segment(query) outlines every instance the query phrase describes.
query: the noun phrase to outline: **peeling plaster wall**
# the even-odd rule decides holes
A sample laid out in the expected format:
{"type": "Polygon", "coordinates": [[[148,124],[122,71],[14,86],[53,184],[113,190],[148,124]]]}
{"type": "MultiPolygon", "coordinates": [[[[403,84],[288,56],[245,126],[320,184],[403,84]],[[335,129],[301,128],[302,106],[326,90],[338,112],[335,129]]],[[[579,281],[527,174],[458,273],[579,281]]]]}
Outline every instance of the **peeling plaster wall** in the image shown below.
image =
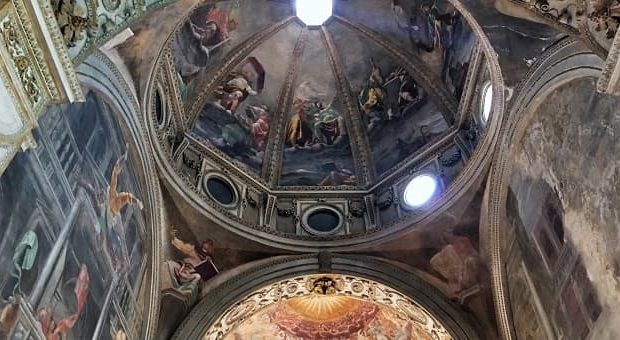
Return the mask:
{"type": "Polygon", "coordinates": [[[549,95],[538,109],[525,134],[516,153],[507,206],[509,230],[509,252],[507,268],[512,309],[518,338],[620,339],[620,247],[618,243],[618,227],[620,223],[620,161],[617,157],[620,152],[620,140],[616,137],[620,130],[620,99],[596,94],[596,78],[582,78],[562,86],[549,95]],[[557,213],[561,221],[553,221],[551,209],[557,213]],[[532,311],[537,317],[532,322],[532,311]],[[557,229],[563,224],[563,231],[557,229]]]}

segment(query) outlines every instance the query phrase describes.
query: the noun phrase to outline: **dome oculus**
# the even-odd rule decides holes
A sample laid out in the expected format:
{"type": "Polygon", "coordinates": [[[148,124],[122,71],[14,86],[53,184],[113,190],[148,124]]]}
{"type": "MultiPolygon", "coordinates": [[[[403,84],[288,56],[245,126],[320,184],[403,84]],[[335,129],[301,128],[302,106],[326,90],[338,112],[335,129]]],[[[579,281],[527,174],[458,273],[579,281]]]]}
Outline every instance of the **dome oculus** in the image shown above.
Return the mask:
{"type": "Polygon", "coordinates": [[[296,14],[306,25],[311,26],[318,26],[323,24],[327,19],[331,17],[332,13],[332,0],[296,0],[296,14]]]}
{"type": "Polygon", "coordinates": [[[436,179],[432,175],[424,174],[413,178],[406,186],[403,197],[404,203],[408,206],[414,208],[420,207],[429,202],[437,191],[438,184],[436,179]]]}

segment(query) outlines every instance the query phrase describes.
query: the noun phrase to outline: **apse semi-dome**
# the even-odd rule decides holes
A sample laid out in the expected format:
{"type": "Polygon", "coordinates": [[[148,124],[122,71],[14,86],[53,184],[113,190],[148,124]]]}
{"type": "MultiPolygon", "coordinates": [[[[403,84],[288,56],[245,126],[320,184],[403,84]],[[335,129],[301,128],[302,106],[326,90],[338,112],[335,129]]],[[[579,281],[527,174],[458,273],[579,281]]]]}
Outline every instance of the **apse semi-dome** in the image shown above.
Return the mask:
{"type": "Polygon", "coordinates": [[[208,1],[192,11],[171,36],[149,83],[150,131],[157,145],[158,161],[165,178],[180,197],[193,205],[203,215],[247,237],[266,242],[319,244],[328,238],[337,244],[363,236],[385,234],[418,223],[431,214],[436,214],[470,183],[471,174],[482,170],[496,136],[493,132],[501,120],[502,101],[496,61],[486,40],[480,38],[461,13],[447,1],[436,1],[432,7],[419,7],[412,2],[391,2],[375,0],[325,1],[334,7],[313,23],[302,13],[305,1],[208,1]],[[413,209],[406,204],[405,189],[411,179],[423,174],[434,178],[437,186],[426,202],[413,209]],[[343,219],[336,227],[310,228],[303,217],[316,210],[333,211],[343,219]],[[234,197],[223,204],[216,197],[214,177],[221,179],[234,197]],[[489,103],[480,104],[488,95],[486,83],[493,84],[493,118],[488,123],[481,118],[489,103]]]}

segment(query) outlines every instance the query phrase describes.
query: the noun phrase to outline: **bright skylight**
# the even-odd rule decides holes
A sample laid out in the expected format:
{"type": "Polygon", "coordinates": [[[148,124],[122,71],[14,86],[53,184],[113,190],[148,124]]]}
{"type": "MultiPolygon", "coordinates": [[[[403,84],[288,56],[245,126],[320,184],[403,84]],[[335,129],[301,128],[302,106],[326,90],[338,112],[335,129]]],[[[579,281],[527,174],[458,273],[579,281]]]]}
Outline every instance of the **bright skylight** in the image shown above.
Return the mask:
{"type": "Polygon", "coordinates": [[[484,87],[483,91],[482,102],[482,119],[485,124],[488,120],[490,116],[492,110],[493,96],[493,89],[490,83],[487,83],[484,87]]]}
{"type": "Polygon", "coordinates": [[[403,198],[405,203],[409,206],[414,208],[419,207],[429,202],[436,192],[438,184],[435,178],[430,175],[426,174],[424,175],[420,175],[412,179],[409,183],[405,189],[403,198]]]}
{"type": "Polygon", "coordinates": [[[322,25],[332,14],[332,0],[296,0],[296,11],[297,15],[306,25],[311,26],[315,26],[322,25]]]}

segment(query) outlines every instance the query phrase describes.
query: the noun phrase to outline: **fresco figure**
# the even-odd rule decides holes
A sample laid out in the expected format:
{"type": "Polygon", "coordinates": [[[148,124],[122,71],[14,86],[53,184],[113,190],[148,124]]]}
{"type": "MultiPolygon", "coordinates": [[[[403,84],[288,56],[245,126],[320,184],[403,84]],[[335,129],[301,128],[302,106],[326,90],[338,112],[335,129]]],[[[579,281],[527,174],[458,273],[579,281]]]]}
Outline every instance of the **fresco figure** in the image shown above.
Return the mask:
{"type": "Polygon", "coordinates": [[[414,1],[396,0],[392,0],[392,7],[397,25],[403,30],[408,32],[411,43],[420,50],[423,50],[430,53],[438,49],[445,52],[452,44],[452,36],[454,24],[458,13],[449,2],[439,0],[418,0],[414,1]]]}
{"type": "Polygon", "coordinates": [[[269,132],[270,128],[271,118],[268,107],[264,105],[259,106],[249,106],[246,110],[247,113],[249,110],[248,116],[255,117],[255,121],[251,125],[251,134],[254,145],[259,152],[264,152],[266,148],[268,139],[269,132]]]}
{"type": "Polygon", "coordinates": [[[21,296],[11,296],[8,300],[5,305],[0,308],[0,338],[7,338],[14,326],[19,316],[19,310],[21,302],[21,296]]]}
{"type": "MultiPolygon", "coordinates": [[[[120,271],[124,266],[125,261],[128,257],[126,247],[121,237],[124,233],[122,226],[121,212],[124,207],[131,205],[136,205],[141,211],[143,208],[143,203],[131,193],[127,192],[118,192],[118,178],[122,171],[123,164],[127,161],[127,151],[116,162],[111,175],[110,182],[105,195],[98,194],[91,184],[79,176],[76,181],[78,185],[84,188],[88,194],[92,204],[96,211],[99,221],[99,231],[98,238],[102,244],[107,244],[115,269],[120,271]]],[[[128,150],[128,144],[125,149],[128,150]]]]}
{"type": "Polygon", "coordinates": [[[194,78],[208,63],[214,53],[224,44],[230,39],[230,32],[236,29],[238,25],[236,21],[230,17],[229,11],[219,9],[216,4],[211,3],[195,9],[181,29],[176,38],[174,51],[177,70],[184,84],[191,82],[194,78]]]}
{"type": "Polygon", "coordinates": [[[414,107],[422,104],[425,98],[422,91],[408,73],[401,67],[395,67],[388,77],[384,77],[382,70],[371,57],[370,61],[371,69],[369,77],[365,86],[360,90],[358,99],[369,131],[381,125],[382,122],[399,119],[411,112],[414,107]]]}
{"type": "Polygon", "coordinates": [[[90,285],[90,277],[86,265],[82,264],[77,278],[75,284],[74,292],[76,300],[76,308],[74,313],[62,319],[57,323],[52,319],[53,311],[48,307],[44,307],[39,310],[37,314],[37,319],[45,336],[45,340],[60,340],[64,338],[63,335],[67,333],[77,322],[87,301],[90,285]]]}
{"type": "Polygon", "coordinates": [[[448,243],[440,251],[431,258],[430,263],[431,267],[443,277],[447,280],[450,294],[462,304],[467,298],[480,292],[483,288],[482,282],[483,282],[486,269],[479,254],[468,237],[451,235],[446,236],[448,243]]]}
{"type": "Polygon", "coordinates": [[[204,283],[219,273],[218,270],[213,262],[214,242],[209,239],[204,240],[198,245],[192,245],[184,242],[176,237],[176,232],[173,230],[171,244],[178,250],[186,256],[186,257],[178,261],[168,261],[170,275],[175,279],[178,290],[192,296],[192,300],[197,299],[201,291],[204,283]]]}
{"type": "Polygon", "coordinates": [[[357,182],[357,178],[354,172],[348,169],[344,168],[341,164],[335,163],[329,163],[324,165],[322,170],[329,173],[318,185],[321,186],[339,186],[343,185],[350,186],[355,186],[357,182]]]}

